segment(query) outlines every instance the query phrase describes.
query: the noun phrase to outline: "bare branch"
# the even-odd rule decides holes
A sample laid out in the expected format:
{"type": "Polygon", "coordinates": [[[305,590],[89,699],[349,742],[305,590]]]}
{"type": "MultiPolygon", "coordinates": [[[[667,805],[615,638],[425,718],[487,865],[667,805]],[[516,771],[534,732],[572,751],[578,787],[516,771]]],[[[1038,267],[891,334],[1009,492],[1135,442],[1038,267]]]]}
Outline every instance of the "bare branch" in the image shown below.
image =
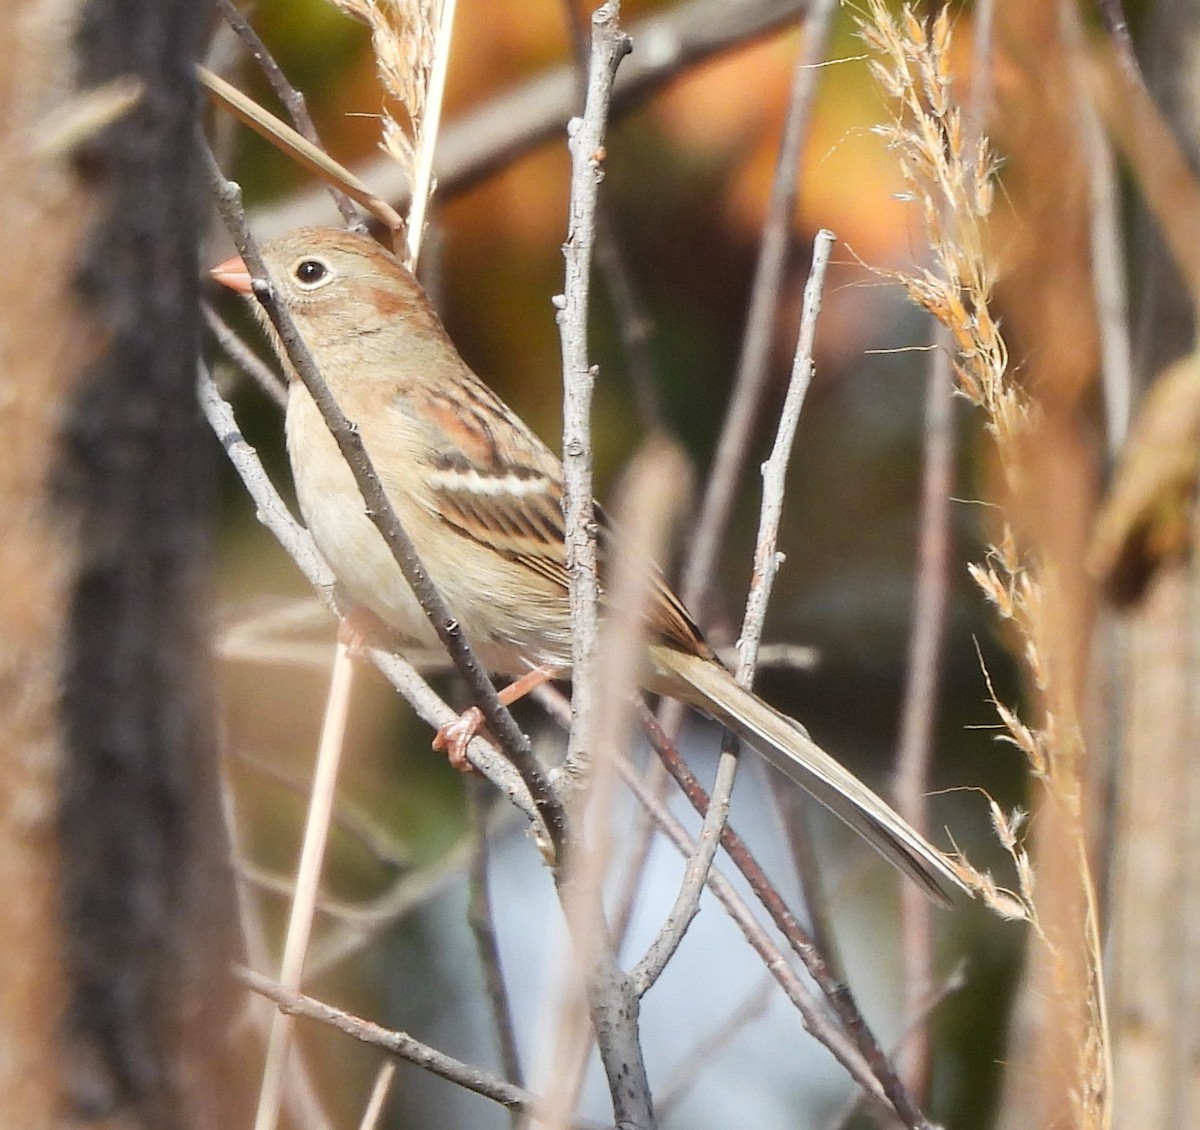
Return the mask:
{"type": "MultiPolygon", "coordinates": [[[[304,95],[289,81],[257,33],[231,0],[217,0],[217,9],[224,20],[245,45],[287,111],[299,133],[318,148],[324,148],[308,109],[304,95]]],[[[365,225],[360,214],[349,196],[332,184],[326,184],[327,189],[348,227],[365,232],[365,225]]]]}
{"type": "Polygon", "coordinates": [[[765,1014],[770,1003],[774,990],[772,978],[765,976],[756,990],[748,996],[715,1030],[696,1041],[691,1050],[685,1054],[673,1077],[659,1090],[657,1101],[658,1108],[664,1114],[682,1098],[695,1080],[703,1076],[713,1062],[737,1037],[742,1031],[765,1014]]]}
{"type": "MultiPolygon", "coordinates": [[[[540,1101],[535,1095],[500,1079],[490,1073],[444,1054],[402,1032],[388,1029],[283,986],[273,980],[244,967],[234,969],[235,977],[250,990],[272,1001],[285,1013],[315,1020],[334,1028],[364,1043],[377,1047],[477,1094],[525,1114],[533,1114],[540,1101]]],[[[576,1120],[570,1124],[582,1130],[603,1130],[600,1124],[576,1120]]]]}
{"type": "Polygon", "coordinates": [[[226,356],[246,375],[281,409],[286,405],[286,386],[272,369],[255,354],[208,303],[203,303],[203,312],[206,323],[226,356]]]}
{"type": "Polygon", "coordinates": [[[1200,185],[1180,145],[1139,75],[1130,75],[1109,52],[1094,51],[1079,61],[1099,114],[1124,158],[1176,266],[1183,277],[1193,303],[1200,306],[1200,185]]]}
{"type": "Polygon", "coordinates": [[[474,936],[491,1010],[497,1045],[505,1078],[518,1085],[522,1083],[523,1076],[508,992],[503,971],[491,905],[489,833],[487,816],[490,797],[485,794],[479,782],[468,782],[468,799],[473,847],[468,874],[469,893],[468,922],[474,936]]]}
{"type": "MultiPolygon", "coordinates": [[[[779,561],[776,549],[788,459],[811,376],[813,343],[825,272],[834,240],[832,233],[822,230],[814,242],[812,270],[805,290],[803,314],[790,384],[773,450],[763,469],[764,488],[753,578],[748,598],[742,633],[742,647],[737,676],[743,686],[751,685],[770,592],[779,561]]],[[[737,765],[736,745],[730,737],[723,746],[711,797],[704,811],[697,856],[689,860],[684,880],[666,924],[633,972],[640,993],[645,993],[657,980],[678,947],[699,906],[699,897],[725,828],[737,765]]]]}
{"type": "Polygon", "coordinates": [[[463,836],[438,858],[419,870],[401,876],[381,895],[365,904],[337,906],[338,917],[314,944],[306,968],[308,977],[313,980],[360,953],[375,941],[378,936],[414,910],[459,884],[469,864],[470,846],[469,837],[463,836]]]}
{"type": "MultiPolygon", "coordinates": [[[[348,836],[355,840],[379,866],[395,871],[411,867],[414,863],[411,852],[395,840],[390,829],[378,825],[363,811],[351,804],[344,796],[337,803],[331,819],[348,836]]],[[[282,766],[244,750],[234,750],[229,755],[238,763],[300,797],[307,798],[311,791],[311,778],[302,778],[282,766]]]]}
{"type": "Polygon", "coordinates": [[[221,396],[207,369],[201,367],[198,373],[198,394],[201,408],[255,505],[258,518],[275,537],[325,603],[335,609],[336,578],[321,556],[308,532],[293,517],[271,482],[254,449],[245,440],[229,405],[221,396]]]}
{"type": "MultiPolygon", "coordinates": [[[[594,751],[598,734],[597,695],[593,667],[598,641],[596,547],[590,440],[590,411],[595,372],[590,364],[587,337],[588,297],[597,195],[603,174],[604,142],[613,82],[620,62],[630,49],[629,38],[618,28],[619,2],[611,0],[597,8],[592,18],[592,45],[584,115],[567,126],[572,170],[567,238],[563,248],[566,265],[565,288],[558,315],[562,344],[564,395],[563,456],[565,530],[573,652],[573,719],[568,744],[568,772],[594,751]]],[[[576,898],[563,897],[574,949],[586,965],[586,992],[598,1049],[605,1069],[617,1123],[633,1130],[652,1130],[655,1124],[650,1088],[639,1040],[637,997],[630,978],[620,969],[605,933],[599,883],[580,882],[576,898]]],[[[565,1125],[566,1090],[561,1084],[552,1090],[546,1113],[550,1126],[565,1125]]]]}
{"type": "MultiPolygon", "coordinates": [[[[922,478],[917,538],[916,571],[908,646],[906,685],[899,729],[894,792],[898,812],[923,835],[929,831],[928,783],[950,594],[951,511],[956,455],[951,352],[954,343],[949,332],[932,318],[934,347],[926,373],[922,478]]],[[[911,1031],[905,1047],[904,1076],[911,1090],[919,1097],[929,1093],[930,1037],[923,1010],[934,983],[933,929],[929,901],[901,883],[900,904],[906,1019],[911,1031]]],[[[979,152],[991,105],[994,0],[981,0],[974,12],[972,76],[965,126],[969,149],[979,152]]]]}
{"type": "MultiPolygon", "coordinates": [[[[1100,354],[1106,437],[1109,456],[1115,459],[1128,434],[1133,398],[1133,367],[1121,197],[1112,145],[1104,130],[1090,94],[1081,62],[1088,46],[1077,8],[1064,5],[1060,10],[1064,41],[1072,56],[1071,74],[1080,133],[1087,164],[1090,212],[1091,271],[1100,354]]],[[[1133,53],[1123,21],[1119,22],[1126,42],[1114,31],[1119,47],[1133,53]]],[[[1117,18],[1120,13],[1119,0],[1113,0],[1105,8],[1115,7],[1117,18]]],[[[1140,74],[1133,63],[1132,81],[1140,82],[1140,74]]]]}
{"type": "Polygon", "coordinates": [[[568,124],[572,172],[567,238],[563,250],[566,267],[565,287],[557,317],[561,333],[564,391],[563,463],[567,566],[570,576],[575,725],[571,729],[568,758],[593,750],[592,683],[590,671],[597,643],[597,605],[596,524],[594,511],[591,457],[590,416],[595,373],[589,359],[587,331],[592,252],[595,236],[595,212],[605,156],[604,139],[613,81],[622,58],[630,51],[630,40],[617,26],[619,4],[602,5],[593,16],[592,53],[584,115],[568,124]]]}
{"type": "Polygon", "coordinates": [[[738,679],[745,687],[752,684],[770,596],[781,559],[776,550],[786,484],[787,469],[800,417],[812,376],[816,322],[820,311],[825,275],[835,238],[834,233],[821,229],[814,239],[810,272],[804,293],[800,326],[790,382],[771,454],[762,469],[763,491],[751,586],[748,595],[741,637],[738,679]]]}
{"type": "MultiPolygon", "coordinates": [[[[615,316],[635,399],[644,426],[655,431],[662,427],[662,414],[653,361],[649,349],[653,328],[627,257],[624,252],[614,211],[607,196],[601,192],[597,201],[595,254],[615,316]]],[[[574,0],[562,0],[576,62],[582,101],[587,77],[588,42],[585,25],[574,0]]]]}
{"type": "MultiPolygon", "coordinates": [[[[928,779],[940,685],[940,670],[948,607],[951,535],[949,506],[953,488],[955,445],[949,334],[939,325],[934,332],[935,346],[926,375],[923,466],[915,580],[907,658],[907,674],[896,760],[894,795],[898,813],[924,835],[929,830],[928,779]]],[[[932,925],[928,900],[920,893],[901,889],[901,926],[905,973],[906,1016],[913,1018],[921,1001],[927,998],[933,974],[932,925]]],[[[907,1049],[906,1078],[916,1093],[927,1092],[929,1059],[928,1032],[919,1024],[907,1049]]]]}

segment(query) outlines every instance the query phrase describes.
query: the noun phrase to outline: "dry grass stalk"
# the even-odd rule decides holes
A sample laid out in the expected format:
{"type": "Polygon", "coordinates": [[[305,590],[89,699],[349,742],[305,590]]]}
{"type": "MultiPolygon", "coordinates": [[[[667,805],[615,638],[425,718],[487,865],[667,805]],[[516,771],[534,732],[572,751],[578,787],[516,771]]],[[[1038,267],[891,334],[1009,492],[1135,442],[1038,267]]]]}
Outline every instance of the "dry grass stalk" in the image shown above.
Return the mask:
{"type": "Polygon", "coordinates": [[[381,113],[381,147],[400,166],[413,190],[413,206],[410,216],[409,258],[415,261],[421,235],[426,197],[431,194],[432,144],[439,122],[441,82],[437,82],[439,63],[443,66],[450,44],[438,40],[448,38],[447,12],[452,16],[454,0],[330,0],[336,7],[367,24],[370,30],[377,72],[387,97],[381,113]]]}
{"type": "MultiPolygon", "coordinates": [[[[955,345],[954,371],[959,392],[983,411],[1009,491],[1020,494],[1021,449],[1036,422],[1033,406],[1008,373],[1007,349],[988,308],[994,277],[984,251],[984,232],[991,209],[996,162],[984,138],[970,147],[954,97],[950,55],[951,22],[945,7],[928,27],[906,7],[896,18],[877,0],[868,0],[867,12],[859,21],[861,34],[874,55],[870,65],[874,78],[893,104],[891,120],[876,129],[898,160],[910,199],[920,208],[930,242],[930,265],[898,276],[912,300],[930,312],[949,332],[955,345]]],[[[1111,1070],[1096,903],[1084,836],[1082,779],[1083,739],[1072,695],[1063,688],[1047,607],[1055,583],[1035,561],[1024,560],[1006,520],[984,563],[970,566],[971,575],[1018,640],[1022,658],[1040,698],[1038,724],[1032,727],[992,696],[1006,738],[1023,752],[1042,791],[1041,819],[1061,821],[1075,850],[1085,937],[1053,936],[1039,912],[1036,878],[1020,836],[1023,815],[1005,813],[992,803],[993,827],[1017,867],[1016,894],[998,888],[987,875],[975,876],[981,894],[997,913],[1024,918],[1049,955],[1062,1005],[1079,1020],[1070,1077],[1065,1084],[1077,1127],[1107,1127],[1110,1123],[1111,1070]]]]}
{"type": "Polygon", "coordinates": [[[436,24],[435,0],[331,0],[337,7],[366,24],[370,28],[377,71],[390,102],[382,111],[382,147],[407,172],[412,174],[435,52],[436,24]],[[397,108],[404,112],[404,122],[398,121],[393,111],[397,108]]]}

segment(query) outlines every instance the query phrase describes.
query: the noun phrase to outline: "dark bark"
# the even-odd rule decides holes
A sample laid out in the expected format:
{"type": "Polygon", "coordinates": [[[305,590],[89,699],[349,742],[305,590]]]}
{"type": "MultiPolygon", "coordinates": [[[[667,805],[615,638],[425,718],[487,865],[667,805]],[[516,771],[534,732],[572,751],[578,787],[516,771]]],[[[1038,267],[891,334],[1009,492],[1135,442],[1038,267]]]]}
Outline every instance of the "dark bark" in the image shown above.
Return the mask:
{"type": "Polygon", "coordinates": [[[221,1068],[233,998],[226,966],[232,954],[232,891],[220,814],[206,620],[212,456],[194,393],[200,338],[197,249],[204,198],[194,125],[199,104],[192,67],[202,48],[208,5],[187,0],[87,0],[77,41],[80,87],[85,90],[124,74],[140,78],[144,93],[133,111],[89,140],[79,157],[81,175],[98,205],[76,277],[81,304],[100,331],[95,357],[66,413],[56,494],[77,539],[78,568],[70,597],[61,702],[64,754],[60,815],[68,977],[69,1086],[77,1112],[87,1119],[119,1113],[146,1128],[237,1125],[237,1087],[221,1068]]]}

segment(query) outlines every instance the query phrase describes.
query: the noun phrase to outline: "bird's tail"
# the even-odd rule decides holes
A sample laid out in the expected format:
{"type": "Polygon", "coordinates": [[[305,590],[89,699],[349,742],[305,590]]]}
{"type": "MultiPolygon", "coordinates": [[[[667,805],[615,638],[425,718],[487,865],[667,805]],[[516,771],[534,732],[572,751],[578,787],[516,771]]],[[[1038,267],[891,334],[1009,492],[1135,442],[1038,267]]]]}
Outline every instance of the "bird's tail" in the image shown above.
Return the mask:
{"type": "Polygon", "coordinates": [[[800,724],[779,713],[737,683],[733,676],[713,660],[661,645],[653,649],[653,662],[663,683],[658,689],[704,711],[757,751],[854,830],[886,860],[917,883],[936,901],[948,905],[952,890],[969,890],[950,860],[863,783],[816,744],[800,724]]]}

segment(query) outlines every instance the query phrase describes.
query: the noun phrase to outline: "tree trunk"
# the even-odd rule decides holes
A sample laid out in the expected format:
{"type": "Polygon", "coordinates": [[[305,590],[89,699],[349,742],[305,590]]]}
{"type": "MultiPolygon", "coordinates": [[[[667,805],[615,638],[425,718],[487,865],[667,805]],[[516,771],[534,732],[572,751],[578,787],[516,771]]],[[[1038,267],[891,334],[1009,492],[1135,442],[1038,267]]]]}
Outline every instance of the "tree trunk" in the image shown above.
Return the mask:
{"type": "Polygon", "coordinates": [[[192,68],[203,44],[207,6],[187,0],[12,0],[1,22],[0,228],[6,253],[0,286],[0,723],[5,805],[0,810],[0,875],[8,904],[0,926],[0,1123],[35,1130],[78,1120],[125,1128],[214,1128],[247,1125],[249,1090],[229,1042],[238,1001],[227,972],[233,946],[231,884],[220,814],[206,620],[211,447],[193,393],[200,339],[197,254],[203,199],[194,131],[199,102],[192,68]]]}

